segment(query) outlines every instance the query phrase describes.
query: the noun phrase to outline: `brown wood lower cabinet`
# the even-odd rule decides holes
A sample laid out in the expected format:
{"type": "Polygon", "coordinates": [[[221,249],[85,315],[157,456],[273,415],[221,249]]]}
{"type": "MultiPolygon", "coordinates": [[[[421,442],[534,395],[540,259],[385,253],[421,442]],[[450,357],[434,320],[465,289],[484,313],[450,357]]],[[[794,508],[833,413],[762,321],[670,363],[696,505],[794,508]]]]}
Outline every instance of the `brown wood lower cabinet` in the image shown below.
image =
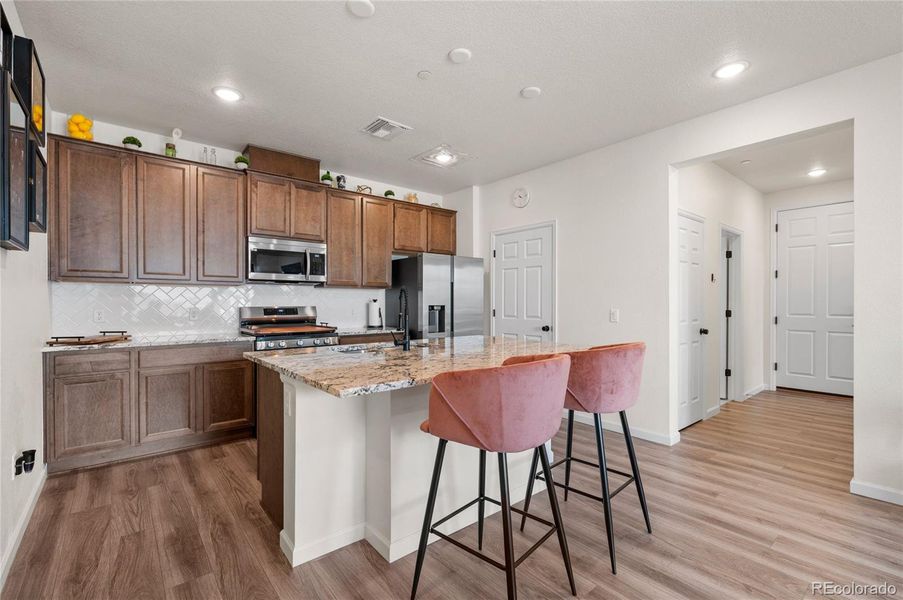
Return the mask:
{"type": "Polygon", "coordinates": [[[242,358],[242,353],[252,349],[250,342],[150,348],[57,351],[45,354],[45,419],[47,427],[45,453],[50,473],[103,464],[251,435],[255,424],[254,364],[242,358]]]}

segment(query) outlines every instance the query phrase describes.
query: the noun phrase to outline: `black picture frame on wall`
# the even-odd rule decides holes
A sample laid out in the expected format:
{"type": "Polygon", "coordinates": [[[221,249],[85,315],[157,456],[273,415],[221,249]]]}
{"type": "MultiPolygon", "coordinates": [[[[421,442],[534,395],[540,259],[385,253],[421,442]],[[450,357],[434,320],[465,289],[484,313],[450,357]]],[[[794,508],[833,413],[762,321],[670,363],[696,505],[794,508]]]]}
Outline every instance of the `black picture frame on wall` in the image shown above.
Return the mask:
{"type": "Polygon", "coordinates": [[[46,233],[47,229],[47,163],[33,134],[29,136],[28,159],[28,189],[29,211],[29,228],[31,232],[46,233]]]}
{"type": "Polygon", "coordinates": [[[29,246],[28,156],[28,114],[27,109],[9,73],[1,72],[3,88],[2,98],[3,102],[2,161],[3,178],[0,193],[0,246],[9,249],[27,251],[29,246]]]}
{"type": "Polygon", "coordinates": [[[16,86],[27,109],[29,116],[29,125],[41,147],[45,145],[46,136],[45,131],[45,80],[43,70],[33,40],[19,36],[14,36],[13,47],[13,74],[16,86]]]}
{"type": "Polygon", "coordinates": [[[13,34],[7,18],[1,6],[0,7],[0,68],[5,71],[11,72],[12,68],[12,60],[13,34]]]}

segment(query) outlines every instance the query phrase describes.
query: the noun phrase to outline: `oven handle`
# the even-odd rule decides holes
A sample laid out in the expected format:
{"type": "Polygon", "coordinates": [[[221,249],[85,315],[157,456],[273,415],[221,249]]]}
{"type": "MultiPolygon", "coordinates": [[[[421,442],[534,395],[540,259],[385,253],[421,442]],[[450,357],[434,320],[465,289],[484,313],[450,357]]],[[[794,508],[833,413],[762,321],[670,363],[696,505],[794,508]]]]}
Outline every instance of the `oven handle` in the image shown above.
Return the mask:
{"type": "Polygon", "coordinates": [[[303,274],[306,281],[310,279],[310,267],[311,263],[310,256],[310,249],[306,247],[305,252],[305,266],[303,274]]]}

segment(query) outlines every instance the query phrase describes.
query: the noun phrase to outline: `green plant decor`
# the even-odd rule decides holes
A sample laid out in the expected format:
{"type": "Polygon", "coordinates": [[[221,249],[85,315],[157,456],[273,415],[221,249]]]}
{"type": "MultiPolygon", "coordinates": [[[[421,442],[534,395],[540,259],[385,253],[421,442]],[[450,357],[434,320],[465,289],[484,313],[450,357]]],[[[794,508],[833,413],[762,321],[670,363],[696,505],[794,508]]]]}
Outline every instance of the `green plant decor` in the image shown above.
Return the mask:
{"type": "Polygon", "coordinates": [[[390,198],[388,197],[394,198],[395,196],[395,194],[393,190],[386,190],[384,193],[384,197],[390,198]]]}
{"type": "Polygon", "coordinates": [[[242,155],[238,155],[234,160],[235,165],[236,164],[244,164],[249,165],[249,160],[246,156],[242,155]]]}
{"type": "Polygon", "coordinates": [[[321,182],[332,182],[333,178],[330,172],[327,169],[326,173],[321,176],[321,182]]]}
{"type": "Polygon", "coordinates": [[[137,138],[133,136],[126,136],[122,141],[123,144],[131,144],[136,146],[140,148],[143,147],[141,141],[137,138]]]}

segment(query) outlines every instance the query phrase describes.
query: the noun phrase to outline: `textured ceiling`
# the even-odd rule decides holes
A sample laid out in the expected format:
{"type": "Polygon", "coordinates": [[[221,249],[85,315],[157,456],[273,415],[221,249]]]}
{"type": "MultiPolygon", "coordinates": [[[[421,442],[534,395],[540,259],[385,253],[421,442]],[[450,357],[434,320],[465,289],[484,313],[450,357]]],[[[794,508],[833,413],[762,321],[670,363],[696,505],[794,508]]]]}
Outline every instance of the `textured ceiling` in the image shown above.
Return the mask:
{"type": "Polygon", "coordinates": [[[809,185],[853,178],[853,124],[847,123],[842,126],[825,128],[736,150],[713,162],[763,193],[767,193],[809,185]],[[807,172],[816,167],[828,170],[823,176],[816,178],[809,177],[807,172]],[[751,161],[746,166],[740,163],[746,160],[751,161]]]}
{"type": "Polygon", "coordinates": [[[178,125],[189,138],[238,149],[248,142],[323,158],[323,167],[442,193],[504,177],[901,51],[901,2],[379,2],[374,18],[354,18],[341,2],[16,2],[26,33],[35,39],[45,69],[49,97],[55,110],[85,112],[98,119],[164,133],[178,125]],[[446,171],[411,161],[410,157],[444,142],[473,158],[446,171]],[[357,131],[379,114],[415,128],[389,143],[369,138],[357,131]],[[710,73],[723,62],[741,58],[752,62],[751,70],[734,81],[715,80],[710,73]],[[247,99],[232,106],[212,97],[210,89],[223,83],[241,89],[247,99]],[[471,63],[452,65],[446,52],[461,45],[474,51],[471,63]],[[518,90],[528,85],[542,86],[543,96],[533,100],[520,99],[518,90]],[[420,81],[415,74],[424,69],[432,71],[432,78],[420,81]]]}

